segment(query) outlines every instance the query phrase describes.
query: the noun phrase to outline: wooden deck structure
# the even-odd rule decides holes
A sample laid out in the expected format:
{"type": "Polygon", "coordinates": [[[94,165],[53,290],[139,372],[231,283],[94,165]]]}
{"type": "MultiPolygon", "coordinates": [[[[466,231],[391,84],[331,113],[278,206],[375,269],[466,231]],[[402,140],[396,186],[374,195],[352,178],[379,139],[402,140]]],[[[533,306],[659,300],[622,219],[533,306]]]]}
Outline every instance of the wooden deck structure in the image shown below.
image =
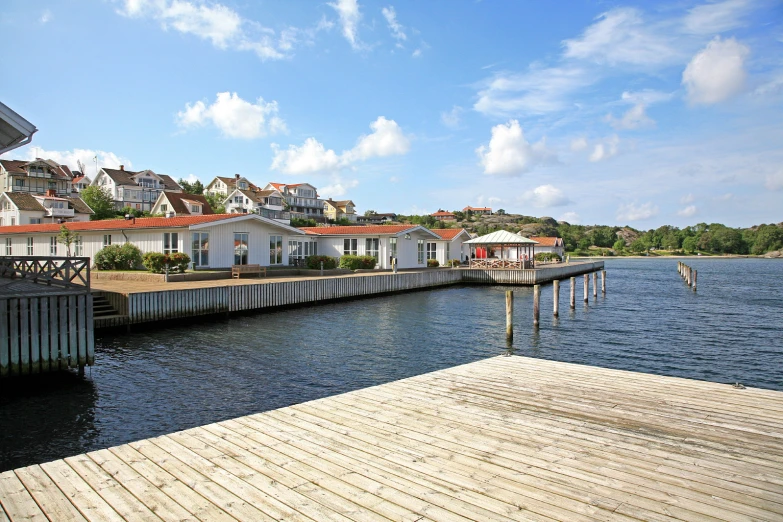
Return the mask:
{"type": "Polygon", "coordinates": [[[0,520],[258,520],[451,521],[481,520],[590,521],[594,520],[783,521],[783,393],[520,357],[498,357],[340,395],[7,472],[0,474],[0,520]]]}

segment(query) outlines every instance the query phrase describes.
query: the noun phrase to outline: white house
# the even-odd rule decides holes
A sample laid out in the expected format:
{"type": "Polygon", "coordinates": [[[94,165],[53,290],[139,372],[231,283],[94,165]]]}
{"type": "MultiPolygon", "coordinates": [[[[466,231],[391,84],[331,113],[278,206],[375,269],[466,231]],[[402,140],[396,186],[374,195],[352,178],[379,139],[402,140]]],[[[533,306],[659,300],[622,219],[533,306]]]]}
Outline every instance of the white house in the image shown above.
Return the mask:
{"type": "Polygon", "coordinates": [[[448,260],[456,259],[461,262],[469,259],[469,249],[463,246],[464,242],[471,239],[469,233],[463,228],[452,228],[448,229],[432,229],[432,232],[436,234],[440,239],[434,242],[436,246],[435,257],[429,257],[433,254],[428,251],[428,259],[431,258],[437,259],[441,266],[445,266],[448,260]]]}
{"type": "Polygon", "coordinates": [[[234,214],[255,213],[268,218],[280,220],[287,224],[290,223],[290,214],[284,211],[283,198],[279,191],[275,190],[259,190],[257,191],[234,189],[224,201],[226,212],[234,214]]]}
{"type": "Polygon", "coordinates": [[[546,237],[532,236],[528,238],[537,242],[536,249],[536,253],[547,252],[552,252],[557,254],[562,258],[565,256],[565,251],[563,239],[558,237],[546,237]]]}
{"type": "Polygon", "coordinates": [[[90,185],[92,180],[87,176],[82,174],[75,170],[74,175],[72,182],[72,191],[77,193],[82,191],[82,190],[90,185]]]}
{"type": "Polygon", "coordinates": [[[78,197],[60,197],[54,195],[54,190],[50,190],[48,195],[34,195],[22,192],[6,192],[0,194],[0,226],[24,225],[29,224],[52,223],[63,221],[88,221],[93,212],[87,204],[78,197]]]}
{"type": "Polygon", "coordinates": [[[31,161],[9,160],[0,160],[0,192],[19,192],[33,194],[43,194],[50,190],[55,190],[58,196],[67,197],[71,195],[72,189],[72,173],[67,166],[58,164],[50,160],[39,159],[31,161]]]}
{"type": "MultiPolygon", "coordinates": [[[[196,216],[123,219],[65,223],[65,227],[77,234],[78,238],[71,248],[71,255],[92,257],[107,244],[133,243],[143,252],[159,252],[163,253],[182,252],[187,253],[198,268],[227,268],[235,264],[258,264],[264,266],[288,265],[288,252],[285,247],[292,239],[305,237],[305,232],[273,220],[252,214],[240,215],[214,214],[196,216]]],[[[15,256],[35,256],[66,255],[65,247],[57,242],[61,224],[38,224],[0,227],[0,255],[15,256]]]]}
{"type": "Polygon", "coordinates": [[[378,261],[378,267],[384,269],[392,269],[391,258],[397,258],[397,265],[399,269],[421,268],[426,267],[428,250],[434,256],[441,237],[430,230],[418,225],[379,225],[371,226],[303,227],[308,236],[317,236],[317,254],[338,258],[344,255],[374,256],[378,261]]]}
{"type": "Polygon", "coordinates": [[[221,196],[226,197],[236,189],[242,190],[257,191],[260,189],[246,178],[237,174],[233,177],[223,177],[219,176],[214,178],[204,189],[205,194],[213,196],[221,196]]]}
{"type": "Polygon", "coordinates": [[[324,214],[324,210],[322,201],[318,199],[317,189],[309,183],[289,184],[277,183],[273,182],[267,184],[263,190],[277,190],[285,200],[287,206],[293,217],[322,220],[324,214]]]}
{"type": "Polygon", "coordinates": [[[163,191],[155,202],[152,207],[151,214],[161,214],[167,217],[174,215],[178,216],[201,215],[211,215],[215,213],[204,196],[177,192],[163,191]]]}
{"type": "Polygon", "coordinates": [[[119,209],[130,207],[137,210],[150,211],[162,191],[182,192],[182,187],[168,175],[157,174],[150,170],[146,170],[135,172],[125,170],[122,164],[119,169],[102,168],[90,185],[97,186],[109,191],[115,202],[115,207],[119,209]]]}

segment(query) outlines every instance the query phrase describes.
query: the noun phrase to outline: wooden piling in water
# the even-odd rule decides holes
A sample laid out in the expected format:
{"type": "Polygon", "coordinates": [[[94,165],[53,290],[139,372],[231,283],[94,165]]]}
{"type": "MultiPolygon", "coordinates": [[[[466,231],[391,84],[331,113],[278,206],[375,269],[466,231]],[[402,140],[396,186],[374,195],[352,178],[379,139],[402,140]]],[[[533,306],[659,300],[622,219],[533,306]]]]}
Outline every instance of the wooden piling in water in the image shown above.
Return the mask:
{"type": "Polygon", "coordinates": [[[593,297],[596,298],[597,296],[597,286],[598,288],[597,281],[597,272],[593,272],[592,282],[593,286],[593,297]]]}
{"type": "Polygon", "coordinates": [[[536,328],[539,326],[540,304],[540,285],[534,285],[534,298],[533,311],[534,317],[533,324],[536,328]]]}
{"type": "Polygon", "coordinates": [[[575,277],[571,277],[570,280],[570,307],[572,310],[575,309],[575,277]]]}
{"type": "Polygon", "coordinates": [[[509,290],[506,293],[506,340],[510,343],[513,339],[513,302],[514,296],[513,291],[509,290]]]}
{"type": "Polygon", "coordinates": [[[584,302],[588,302],[589,300],[588,296],[589,288],[589,275],[585,273],[584,277],[583,288],[583,294],[584,302]]]}
{"type": "Polygon", "coordinates": [[[693,272],[692,288],[694,292],[696,291],[697,283],[697,270],[694,269],[693,272]]]}
{"type": "Polygon", "coordinates": [[[555,280],[553,283],[553,316],[558,318],[559,314],[559,280],[555,280]]]}
{"type": "Polygon", "coordinates": [[[606,271],[602,269],[601,274],[601,284],[602,294],[606,294],[606,271]]]}

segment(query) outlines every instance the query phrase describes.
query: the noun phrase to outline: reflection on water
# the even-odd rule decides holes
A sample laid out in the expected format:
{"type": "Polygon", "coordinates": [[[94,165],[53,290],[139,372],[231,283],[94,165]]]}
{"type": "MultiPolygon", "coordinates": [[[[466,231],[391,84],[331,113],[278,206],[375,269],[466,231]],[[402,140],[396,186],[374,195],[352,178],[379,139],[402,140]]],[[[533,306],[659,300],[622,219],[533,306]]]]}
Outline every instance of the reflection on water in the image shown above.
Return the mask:
{"type": "Polygon", "coordinates": [[[698,294],[685,288],[676,272],[676,260],[608,260],[607,296],[591,297],[586,307],[581,301],[581,280],[577,280],[577,309],[569,310],[567,284],[562,285],[559,320],[552,317],[551,285],[542,289],[540,329],[532,328],[532,288],[515,288],[515,341],[508,347],[505,338],[505,287],[464,286],[354,301],[274,313],[261,313],[215,322],[99,337],[91,382],[80,382],[71,378],[30,382],[21,389],[4,387],[0,404],[0,470],[9,469],[344,392],[507,353],[653,373],[779,389],[783,389],[783,335],[782,262],[755,260],[694,260],[691,264],[700,272],[698,294]]]}

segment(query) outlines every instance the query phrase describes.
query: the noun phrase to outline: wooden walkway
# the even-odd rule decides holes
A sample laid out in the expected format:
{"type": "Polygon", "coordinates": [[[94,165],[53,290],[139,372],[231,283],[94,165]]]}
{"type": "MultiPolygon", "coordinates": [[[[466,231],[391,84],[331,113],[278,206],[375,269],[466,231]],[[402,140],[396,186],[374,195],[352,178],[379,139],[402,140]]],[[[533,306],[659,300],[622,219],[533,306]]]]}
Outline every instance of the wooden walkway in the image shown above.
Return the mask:
{"type": "Polygon", "coordinates": [[[763,521],[783,520],[783,393],[512,356],[499,357],[349,393],[0,474],[0,520],[356,520],[445,520],[614,520],[763,521]]]}

